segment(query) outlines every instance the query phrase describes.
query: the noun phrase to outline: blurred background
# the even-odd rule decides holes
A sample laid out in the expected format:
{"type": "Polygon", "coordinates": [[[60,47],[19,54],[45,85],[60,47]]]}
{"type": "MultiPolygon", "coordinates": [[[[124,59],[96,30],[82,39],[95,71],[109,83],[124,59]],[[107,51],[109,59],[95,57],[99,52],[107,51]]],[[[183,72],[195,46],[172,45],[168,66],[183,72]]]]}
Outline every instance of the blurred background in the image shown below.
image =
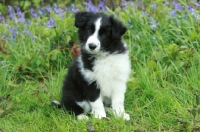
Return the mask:
{"type": "MultiPolygon", "coordinates": [[[[0,0],[0,12],[6,12],[6,8],[8,5],[15,6],[13,5],[17,5],[22,9],[20,10],[24,11],[29,9],[29,7],[33,7],[49,5],[55,5],[53,4],[57,3],[57,5],[62,7],[71,6],[73,4],[75,4],[77,7],[82,8],[83,4],[86,0],[63,0],[65,1],[61,0],[0,0]]],[[[121,1],[119,0],[103,0],[101,1],[105,1],[106,5],[107,6],[112,9],[116,7],[118,5],[120,5],[121,1]]],[[[97,0],[91,0],[94,5],[98,5],[99,1],[97,0]]],[[[146,0],[146,2],[152,1],[150,0],[146,0]]],[[[135,1],[137,0],[132,0],[135,1]]]]}

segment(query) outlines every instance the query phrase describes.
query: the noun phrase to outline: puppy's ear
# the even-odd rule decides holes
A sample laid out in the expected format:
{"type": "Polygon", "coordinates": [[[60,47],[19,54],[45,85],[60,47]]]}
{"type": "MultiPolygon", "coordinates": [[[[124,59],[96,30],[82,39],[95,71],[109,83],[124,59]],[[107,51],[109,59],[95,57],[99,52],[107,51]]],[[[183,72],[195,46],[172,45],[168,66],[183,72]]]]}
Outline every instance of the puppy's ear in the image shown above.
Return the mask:
{"type": "Polygon", "coordinates": [[[90,12],[79,12],[75,14],[75,25],[78,29],[79,28],[83,27],[88,20],[89,20],[92,15],[92,13],[90,12]]]}
{"type": "Polygon", "coordinates": [[[110,20],[112,29],[112,37],[114,40],[118,40],[122,38],[120,37],[126,33],[127,29],[121,22],[117,20],[112,16],[110,16],[110,20]]]}

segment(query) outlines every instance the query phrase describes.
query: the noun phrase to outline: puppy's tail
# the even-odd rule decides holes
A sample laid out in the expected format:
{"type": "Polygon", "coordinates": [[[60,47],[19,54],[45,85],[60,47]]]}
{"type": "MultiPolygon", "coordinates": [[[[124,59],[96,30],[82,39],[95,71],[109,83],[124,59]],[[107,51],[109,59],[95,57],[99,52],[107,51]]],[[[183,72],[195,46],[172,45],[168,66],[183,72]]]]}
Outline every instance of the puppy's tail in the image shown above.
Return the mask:
{"type": "Polygon", "coordinates": [[[54,99],[51,103],[51,105],[55,107],[60,109],[61,107],[62,109],[62,105],[60,104],[61,103],[55,100],[54,99]]]}

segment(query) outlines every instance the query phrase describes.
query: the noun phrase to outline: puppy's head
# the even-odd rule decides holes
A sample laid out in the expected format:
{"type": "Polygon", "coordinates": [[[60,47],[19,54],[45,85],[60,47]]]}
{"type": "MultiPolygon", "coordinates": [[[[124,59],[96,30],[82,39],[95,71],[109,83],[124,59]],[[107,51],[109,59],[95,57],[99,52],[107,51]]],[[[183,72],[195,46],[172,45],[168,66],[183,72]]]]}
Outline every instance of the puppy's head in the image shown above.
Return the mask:
{"type": "Polygon", "coordinates": [[[91,54],[98,54],[103,52],[107,52],[111,53],[116,52],[117,48],[119,50],[120,47],[124,45],[123,44],[121,41],[122,34],[123,35],[124,35],[127,29],[126,28],[122,23],[117,20],[112,16],[108,16],[102,13],[83,12],[79,12],[75,14],[75,25],[79,30],[78,29],[79,40],[81,44],[83,50],[86,51],[91,54]]]}

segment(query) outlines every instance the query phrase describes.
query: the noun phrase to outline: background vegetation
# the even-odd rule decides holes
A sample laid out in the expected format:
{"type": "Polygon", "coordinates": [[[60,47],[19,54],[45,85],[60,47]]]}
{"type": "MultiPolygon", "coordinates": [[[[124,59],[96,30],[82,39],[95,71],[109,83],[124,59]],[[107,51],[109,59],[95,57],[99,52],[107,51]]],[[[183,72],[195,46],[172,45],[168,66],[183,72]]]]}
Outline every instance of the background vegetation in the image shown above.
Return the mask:
{"type": "Polygon", "coordinates": [[[17,131],[73,131],[116,131],[123,132],[135,131],[139,132],[148,131],[200,131],[200,53],[199,49],[200,43],[200,16],[199,12],[200,4],[196,1],[166,1],[162,0],[152,1],[146,1],[142,0],[134,1],[116,1],[110,5],[104,1],[93,3],[90,1],[67,1],[63,2],[58,0],[54,3],[51,1],[26,1],[21,4],[20,1],[5,1],[1,0],[0,9],[0,114],[0,131],[10,132],[17,131]],[[63,78],[67,72],[67,69],[73,59],[70,52],[71,45],[78,44],[77,37],[77,30],[74,26],[74,13],[81,10],[94,11],[92,12],[102,11],[109,15],[113,15],[121,20],[126,26],[128,30],[124,37],[125,42],[128,44],[130,51],[130,56],[132,67],[132,73],[129,80],[125,104],[126,110],[131,116],[131,120],[127,122],[120,119],[115,119],[112,115],[108,115],[109,120],[100,120],[92,118],[88,121],[77,121],[75,117],[69,115],[63,110],[54,109],[50,105],[51,100],[60,98],[60,89],[62,85],[63,78]]]}

